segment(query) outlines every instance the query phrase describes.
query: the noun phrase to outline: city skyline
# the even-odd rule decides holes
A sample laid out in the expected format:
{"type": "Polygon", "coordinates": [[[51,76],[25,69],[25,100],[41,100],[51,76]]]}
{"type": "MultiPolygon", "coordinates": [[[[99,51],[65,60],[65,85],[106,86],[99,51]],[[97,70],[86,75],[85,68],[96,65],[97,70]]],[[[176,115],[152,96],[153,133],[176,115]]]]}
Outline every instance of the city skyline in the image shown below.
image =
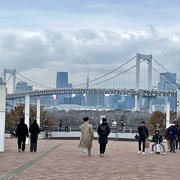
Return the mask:
{"type": "Polygon", "coordinates": [[[80,0],[76,1],[53,1],[53,3],[47,0],[36,1],[32,0],[28,1],[18,0],[10,1],[8,0],[1,2],[0,7],[1,12],[0,19],[1,22],[0,27],[0,40],[1,64],[0,73],[5,68],[15,68],[25,76],[38,82],[50,86],[55,86],[55,73],[59,71],[66,71],[70,72],[70,82],[74,82],[84,77],[84,81],[86,81],[86,73],[88,69],[97,75],[110,71],[121,64],[126,60],[134,56],[138,52],[146,54],[151,54],[163,65],[171,72],[176,72],[179,78],[179,57],[180,51],[179,46],[180,38],[180,33],[179,26],[180,22],[179,11],[179,3],[177,0],[169,2],[151,0],[151,2],[139,0],[135,2],[129,1],[110,1],[104,0],[98,1],[84,1],[80,0]],[[172,64],[167,62],[173,61],[172,64]]]}

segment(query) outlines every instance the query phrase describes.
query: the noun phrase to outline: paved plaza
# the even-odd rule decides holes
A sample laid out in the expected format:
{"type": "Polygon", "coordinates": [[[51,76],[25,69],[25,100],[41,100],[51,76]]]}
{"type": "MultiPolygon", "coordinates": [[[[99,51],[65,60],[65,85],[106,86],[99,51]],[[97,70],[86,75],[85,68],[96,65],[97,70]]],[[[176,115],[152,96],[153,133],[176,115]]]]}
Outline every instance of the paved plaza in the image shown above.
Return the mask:
{"type": "Polygon", "coordinates": [[[17,152],[16,139],[6,139],[5,153],[0,153],[0,180],[41,180],[39,179],[48,180],[119,180],[180,180],[180,150],[175,154],[169,153],[167,152],[166,156],[150,154],[150,150],[148,150],[145,156],[137,154],[137,143],[135,142],[109,141],[105,157],[99,157],[98,148],[98,142],[94,140],[93,144],[92,157],[88,157],[82,154],[78,146],[79,141],[75,140],[39,140],[38,145],[38,153],[29,153],[29,147],[27,147],[26,152],[17,152]]]}

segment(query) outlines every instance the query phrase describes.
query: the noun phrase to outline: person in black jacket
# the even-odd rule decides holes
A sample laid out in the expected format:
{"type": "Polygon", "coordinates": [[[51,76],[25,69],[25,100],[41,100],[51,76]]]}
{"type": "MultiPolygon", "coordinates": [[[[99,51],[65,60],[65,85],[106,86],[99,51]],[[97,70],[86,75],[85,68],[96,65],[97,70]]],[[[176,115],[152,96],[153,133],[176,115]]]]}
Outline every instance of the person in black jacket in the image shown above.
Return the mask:
{"type": "Polygon", "coordinates": [[[106,118],[102,118],[102,125],[101,123],[98,127],[98,130],[97,131],[99,136],[100,152],[100,156],[104,156],[105,151],[106,149],[106,145],[108,142],[108,136],[110,133],[110,128],[107,122],[107,119],[106,118]]]}
{"type": "Polygon", "coordinates": [[[175,125],[176,125],[176,122],[172,122],[174,123],[168,128],[167,135],[165,136],[168,136],[170,140],[170,152],[174,152],[175,154],[175,149],[176,141],[178,137],[178,130],[175,125]]]}
{"type": "Polygon", "coordinates": [[[146,138],[148,138],[149,134],[148,128],[145,126],[145,122],[143,121],[142,120],[141,126],[138,127],[139,139],[138,141],[139,147],[138,155],[139,154],[141,153],[141,143],[143,143],[143,151],[142,153],[144,156],[145,152],[145,146],[146,138]]]}
{"type": "Polygon", "coordinates": [[[152,148],[152,152],[151,153],[155,152],[154,151],[154,146],[159,143],[163,149],[163,153],[165,156],[165,147],[162,143],[163,139],[162,135],[159,134],[159,130],[157,128],[155,131],[155,135],[153,136],[152,143],[153,141],[152,148]]]}
{"type": "Polygon", "coordinates": [[[24,122],[24,118],[21,118],[20,121],[21,122],[17,124],[16,133],[16,137],[18,137],[18,142],[17,140],[18,144],[18,150],[20,153],[21,149],[23,152],[25,149],[25,145],[26,137],[29,137],[28,128],[27,126],[24,122]]]}
{"type": "Polygon", "coordinates": [[[178,128],[178,133],[176,141],[176,151],[178,148],[178,143],[179,145],[179,151],[180,149],[180,127],[178,123],[176,126],[177,130],[178,128]]]}
{"type": "Polygon", "coordinates": [[[40,133],[40,129],[38,125],[36,120],[34,120],[29,129],[30,134],[31,132],[30,139],[30,152],[34,152],[32,151],[36,152],[37,150],[37,144],[38,134],[40,133]]]}

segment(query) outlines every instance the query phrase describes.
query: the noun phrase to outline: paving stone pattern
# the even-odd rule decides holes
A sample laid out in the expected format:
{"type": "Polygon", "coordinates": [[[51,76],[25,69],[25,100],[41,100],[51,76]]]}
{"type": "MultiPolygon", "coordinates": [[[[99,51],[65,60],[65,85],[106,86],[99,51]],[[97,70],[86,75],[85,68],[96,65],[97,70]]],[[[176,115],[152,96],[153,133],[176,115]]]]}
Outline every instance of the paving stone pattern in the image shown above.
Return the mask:
{"type": "Polygon", "coordinates": [[[48,180],[157,180],[180,180],[180,150],[175,153],[167,153],[166,156],[160,155],[150,154],[150,150],[148,148],[146,155],[137,155],[137,142],[108,141],[107,151],[104,157],[99,157],[99,146],[97,141],[93,141],[92,157],[88,157],[86,153],[85,156],[78,147],[79,141],[73,140],[39,140],[38,145],[38,153],[30,153],[28,146],[26,152],[17,152],[16,139],[6,139],[6,153],[0,153],[0,179],[21,180],[41,180],[39,179],[48,180]]]}

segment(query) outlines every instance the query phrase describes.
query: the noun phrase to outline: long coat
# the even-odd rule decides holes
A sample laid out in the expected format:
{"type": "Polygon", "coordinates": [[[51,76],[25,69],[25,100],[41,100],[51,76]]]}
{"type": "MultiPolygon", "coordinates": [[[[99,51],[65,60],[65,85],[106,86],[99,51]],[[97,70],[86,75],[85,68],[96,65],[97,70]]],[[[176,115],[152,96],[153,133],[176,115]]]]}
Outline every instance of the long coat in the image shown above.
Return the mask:
{"type": "Polygon", "coordinates": [[[99,125],[97,130],[99,137],[99,143],[102,144],[107,144],[108,142],[108,135],[110,134],[110,130],[109,126],[107,122],[103,122],[103,123],[99,125]]]}
{"type": "Polygon", "coordinates": [[[31,134],[30,138],[31,136],[31,143],[36,143],[38,138],[38,134],[40,133],[40,129],[37,123],[32,123],[29,129],[29,131],[31,134]]]}
{"type": "Polygon", "coordinates": [[[87,122],[84,123],[84,124],[80,126],[81,134],[80,142],[79,147],[84,148],[91,148],[92,146],[92,142],[94,135],[94,133],[91,125],[87,122]]]}

